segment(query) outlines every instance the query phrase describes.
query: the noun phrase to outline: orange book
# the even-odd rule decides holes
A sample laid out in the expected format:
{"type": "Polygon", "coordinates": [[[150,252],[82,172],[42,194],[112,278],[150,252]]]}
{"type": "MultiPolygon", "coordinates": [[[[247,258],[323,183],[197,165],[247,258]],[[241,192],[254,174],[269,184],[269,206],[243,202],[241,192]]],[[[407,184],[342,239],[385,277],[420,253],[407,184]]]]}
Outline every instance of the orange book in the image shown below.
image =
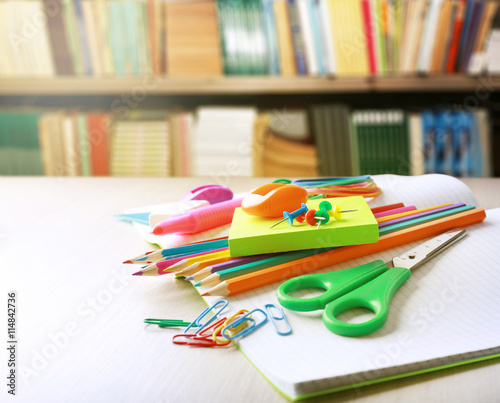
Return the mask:
{"type": "Polygon", "coordinates": [[[91,172],[93,176],[109,176],[109,141],[110,119],[106,113],[90,113],[87,117],[88,143],[89,141],[90,152],[91,172]]]}
{"type": "Polygon", "coordinates": [[[187,2],[165,2],[166,53],[167,71],[170,76],[218,76],[222,74],[222,59],[215,3],[210,1],[191,1],[187,2]]]}

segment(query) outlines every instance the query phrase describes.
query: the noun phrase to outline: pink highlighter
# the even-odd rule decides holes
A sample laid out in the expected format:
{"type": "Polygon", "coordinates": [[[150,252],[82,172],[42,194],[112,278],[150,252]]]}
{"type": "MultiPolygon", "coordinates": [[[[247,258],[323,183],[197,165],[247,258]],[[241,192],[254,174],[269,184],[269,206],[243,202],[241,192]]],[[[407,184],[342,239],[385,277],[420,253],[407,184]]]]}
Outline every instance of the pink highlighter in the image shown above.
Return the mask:
{"type": "Polygon", "coordinates": [[[195,209],[188,212],[171,216],[168,220],[156,225],[151,233],[155,235],[178,234],[193,234],[231,223],[235,209],[241,206],[243,197],[230,200],[195,209]]]}

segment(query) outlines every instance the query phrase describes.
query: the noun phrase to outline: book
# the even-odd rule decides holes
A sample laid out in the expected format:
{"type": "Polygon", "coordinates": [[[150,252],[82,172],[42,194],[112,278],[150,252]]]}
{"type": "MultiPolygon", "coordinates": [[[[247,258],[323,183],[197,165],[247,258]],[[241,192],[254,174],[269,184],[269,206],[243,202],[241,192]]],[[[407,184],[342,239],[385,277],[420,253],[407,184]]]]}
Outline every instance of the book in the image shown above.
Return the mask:
{"type": "Polygon", "coordinates": [[[213,1],[200,1],[188,2],[177,1],[164,3],[166,18],[165,24],[166,30],[167,73],[172,76],[217,76],[222,74],[222,62],[218,28],[215,5],[213,1]]]}

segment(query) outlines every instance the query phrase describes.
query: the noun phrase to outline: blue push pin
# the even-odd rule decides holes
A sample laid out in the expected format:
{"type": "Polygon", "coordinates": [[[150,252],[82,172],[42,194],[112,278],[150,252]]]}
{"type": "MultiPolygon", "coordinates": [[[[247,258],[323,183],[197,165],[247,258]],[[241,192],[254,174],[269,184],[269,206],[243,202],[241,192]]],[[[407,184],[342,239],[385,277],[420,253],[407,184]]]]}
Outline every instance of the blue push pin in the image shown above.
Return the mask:
{"type": "Polygon", "coordinates": [[[308,210],[307,206],[303,203],[301,205],[302,207],[291,213],[287,212],[283,212],[284,219],[283,219],[276,223],[272,225],[269,229],[270,229],[282,222],[286,220],[287,220],[290,225],[293,225],[293,220],[297,217],[307,212],[308,210]]]}

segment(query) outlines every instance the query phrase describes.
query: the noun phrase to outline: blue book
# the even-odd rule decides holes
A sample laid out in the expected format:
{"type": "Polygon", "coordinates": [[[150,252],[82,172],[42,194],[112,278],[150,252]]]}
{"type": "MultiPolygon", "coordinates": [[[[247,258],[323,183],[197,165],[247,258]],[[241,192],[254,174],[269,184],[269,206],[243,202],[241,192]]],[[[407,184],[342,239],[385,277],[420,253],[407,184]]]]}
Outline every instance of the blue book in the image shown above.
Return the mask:
{"type": "Polygon", "coordinates": [[[471,116],[470,120],[471,124],[471,148],[470,152],[471,160],[471,176],[476,177],[483,177],[483,156],[481,142],[481,136],[479,131],[479,127],[477,119],[476,114],[472,113],[469,113],[471,116]]]}
{"type": "Polygon", "coordinates": [[[268,51],[268,73],[274,75],[280,75],[279,52],[276,30],[275,18],[273,4],[273,0],[262,0],[261,2],[263,18],[264,29],[267,43],[268,51]]]}
{"type": "Polygon", "coordinates": [[[316,58],[318,66],[318,74],[322,76],[326,75],[326,70],[323,58],[324,55],[323,48],[321,28],[321,19],[319,16],[320,11],[319,8],[319,4],[317,0],[308,0],[309,16],[311,17],[311,21],[313,40],[316,58]]]}
{"type": "Polygon", "coordinates": [[[125,15],[126,36],[124,39],[126,42],[126,61],[128,69],[127,73],[135,75],[140,75],[140,63],[139,44],[138,25],[136,22],[139,18],[135,2],[125,2],[123,4],[125,15]]]}
{"type": "Polygon", "coordinates": [[[467,177],[471,175],[471,165],[472,161],[471,156],[471,139],[472,117],[470,113],[463,111],[459,111],[459,121],[454,132],[454,149],[455,153],[454,158],[454,176],[467,177]]]}
{"type": "Polygon", "coordinates": [[[288,0],[288,5],[289,17],[291,29],[292,39],[296,63],[297,71],[300,75],[307,75],[307,70],[306,61],[304,55],[304,51],[301,34],[297,9],[296,0],[288,0]]]}
{"type": "Polygon", "coordinates": [[[434,115],[432,111],[423,111],[422,114],[423,147],[424,149],[424,173],[431,173],[435,172],[436,152],[436,136],[435,119],[434,115]]]}
{"type": "Polygon", "coordinates": [[[462,32],[460,40],[460,44],[458,50],[458,54],[456,60],[456,66],[458,67],[458,71],[460,71],[462,58],[463,58],[465,47],[469,33],[470,24],[471,16],[475,0],[469,0],[466,6],[464,19],[462,32]]]}
{"type": "Polygon", "coordinates": [[[441,168],[439,172],[444,174],[453,175],[453,163],[454,149],[453,138],[454,128],[457,123],[456,114],[450,110],[446,110],[441,113],[441,118],[443,126],[441,131],[440,136],[441,137],[439,141],[441,150],[441,168]]]}
{"type": "Polygon", "coordinates": [[[87,42],[83,14],[82,8],[80,0],[76,0],[74,3],[75,7],[75,13],[79,40],[82,53],[82,57],[83,61],[84,71],[86,75],[92,75],[92,68],[90,56],[90,53],[87,42]]]}
{"type": "Polygon", "coordinates": [[[474,43],[475,43],[481,19],[484,9],[484,2],[475,2],[472,11],[472,15],[470,21],[470,26],[466,40],[465,46],[462,55],[462,60],[460,60],[460,71],[465,72],[467,70],[471,56],[473,51],[474,43]]]}

